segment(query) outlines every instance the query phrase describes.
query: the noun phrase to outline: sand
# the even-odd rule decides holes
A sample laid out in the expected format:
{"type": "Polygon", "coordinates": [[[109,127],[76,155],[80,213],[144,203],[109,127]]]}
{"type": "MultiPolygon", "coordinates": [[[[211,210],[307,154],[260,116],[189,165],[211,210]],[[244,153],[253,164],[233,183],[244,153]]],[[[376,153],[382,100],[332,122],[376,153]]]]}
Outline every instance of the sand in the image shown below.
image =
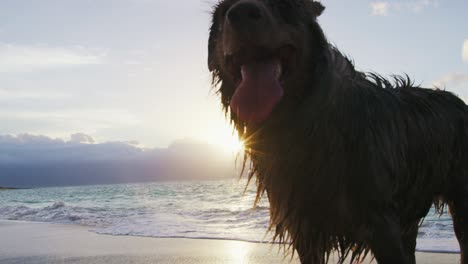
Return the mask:
{"type": "MultiPolygon", "coordinates": [[[[154,238],[101,235],[90,232],[88,227],[72,225],[10,221],[0,221],[0,263],[8,264],[13,263],[32,263],[36,264],[45,263],[73,263],[77,264],[92,263],[100,264],[127,263],[223,263],[266,263],[299,263],[296,258],[284,258],[276,245],[223,240],[168,238],[154,238]]],[[[441,254],[423,253],[417,252],[418,263],[441,263],[446,264],[459,263],[459,254],[441,254]]]]}

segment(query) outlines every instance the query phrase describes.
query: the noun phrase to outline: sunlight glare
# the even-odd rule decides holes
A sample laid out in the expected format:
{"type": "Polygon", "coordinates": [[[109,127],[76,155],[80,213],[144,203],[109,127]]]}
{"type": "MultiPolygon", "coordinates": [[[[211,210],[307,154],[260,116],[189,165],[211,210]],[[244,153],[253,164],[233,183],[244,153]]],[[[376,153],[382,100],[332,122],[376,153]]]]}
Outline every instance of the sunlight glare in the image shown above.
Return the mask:
{"type": "Polygon", "coordinates": [[[212,142],[220,146],[226,153],[231,154],[231,153],[236,154],[242,151],[244,146],[242,141],[238,138],[237,134],[234,134],[230,133],[232,134],[227,134],[224,136],[220,136],[214,140],[216,142],[212,142]]]}
{"type": "Polygon", "coordinates": [[[219,147],[223,150],[225,154],[237,154],[244,150],[244,146],[243,142],[239,139],[238,134],[234,132],[232,127],[229,124],[225,123],[220,126],[215,126],[209,127],[209,129],[204,131],[203,137],[200,137],[201,140],[209,143],[219,147]]]}
{"type": "Polygon", "coordinates": [[[230,142],[226,142],[226,149],[231,151],[234,152],[238,152],[243,150],[244,146],[243,142],[239,139],[237,135],[232,135],[232,138],[228,141],[230,142]]]}
{"type": "Polygon", "coordinates": [[[236,244],[234,245],[230,245],[230,250],[231,256],[233,259],[235,264],[236,263],[242,264],[245,263],[249,263],[249,261],[248,257],[251,250],[251,246],[244,242],[236,242],[236,244]]]}

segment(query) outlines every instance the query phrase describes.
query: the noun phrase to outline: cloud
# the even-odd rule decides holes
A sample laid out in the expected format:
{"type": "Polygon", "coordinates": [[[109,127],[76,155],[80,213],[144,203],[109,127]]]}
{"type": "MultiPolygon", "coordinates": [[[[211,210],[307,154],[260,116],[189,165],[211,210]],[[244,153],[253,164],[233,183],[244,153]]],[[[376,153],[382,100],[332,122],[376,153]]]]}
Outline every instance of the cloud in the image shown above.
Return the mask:
{"type": "Polygon", "coordinates": [[[465,40],[463,45],[462,52],[462,57],[464,62],[468,62],[468,39],[466,40],[465,40]]]}
{"type": "Polygon", "coordinates": [[[44,100],[56,100],[68,98],[70,97],[70,95],[60,91],[40,91],[21,89],[4,89],[0,88],[0,101],[11,100],[21,100],[25,99],[44,100]]]}
{"type": "Polygon", "coordinates": [[[390,4],[387,2],[374,2],[370,4],[372,9],[372,15],[377,16],[384,16],[388,15],[388,11],[390,4]]]}
{"type": "Polygon", "coordinates": [[[95,140],[90,136],[83,133],[75,133],[70,136],[71,139],[70,142],[77,143],[87,143],[91,144],[95,143],[95,140]]]}
{"type": "Polygon", "coordinates": [[[219,149],[209,144],[188,140],[176,141],[167,148],[146,148],[135,146],[139,142],[131,141],[127,142],[121,141],[96,143],[92,136],[82,133],[74,133],[67,140],[40,135],[25,134],[13,135],[0,135],[0,186],[26,187],[72,185],[140,182],[160,180],[174,180],[217,179],[236,176],[233,159],[227,156],[219,149]]]}
{"type": "Polygon", "coordinates": [[[134,157],[139,153],[145,151],[122,142],[109,142],[98,144],[91,144],[95,142],[92,137],[83,133],[72,134],[69,140],[65,140],[58,138],[53,138],[42,135],[35,135],[27,134],[9,135],[0,136],[0,156],[4,158],[9,157],[5,160],[0,159],[0,163],[7,161],[11,162],[20,163],[53,162],[78,161],[93,160],[93,161],[122,159],[134,157]]]}
{"type": "Polygon", "coordinates": [[[438,1],[436,0],[421,0],[417,1],[410,1],[403,5],[406,5],[406,8],[411,10],[415,12],[420,12],[427,8],[433,7],[437,7],[438,5],[438,1]]]}
{"type": "Polygon", "coordinates": [[[377,1],[371,2],[370,7],[371,5],[371,11],[372,15],[377,16],[386,16],[392,11],[410,11],[415,13],[419,13],[426,9],[438,7],[440,1],[436,0],[414,0],[410,1],[397,1],[393,2],[383,1],[377,1]]]}
{"type": "Polygon", "coordinates": [[[32,144],[36,145],[53,144],[59,144],[64,143],[64,141],[60,139],[54,139],[46,136],[40,135],[35,135],[29,134],[25,133],[27,134],[11,135],[0,135],[0,145],[8,145],[13,144],[17,145],[32,144]]]}
{"type": "MultiPolygon", "coordinates": [[[[183,157],[191,156],[196,157],[202,157],[206,154],[210,155],[221,150],[216,147],[203,142],[189,139],[179,140],[174,141],[168,148],[150,148],[140,147],[137,140],[125,141],[98,142],[90,135],[81,132],[70,135],[69,139],[55,138],[42,135],[36,135],[27,133],[14,135],[0,135],[0,157],[9,157],[8,161],[15,161],[21,163],[60,161],[74,161],[131,160],[145,160],[154,158],[154,155],[163,152],[174,156],[183,157]]],[[[0,164],[5,161],[0,158],[0,164]]]]}
{"type": "Polygon", "coordinates": [[[17,72],[41,70],[55,68],[75,66],[90,65],[101,64],[106,53],[94,51],[81,47],[68,48],[62,47],[54,47],[47,45],[23,45],[0,43],[0,73],[11,72],[17,72]]]}
{"type": "MultiPolygon", "coordinates": [[[[88,130],[96,131],[102,129],[117,129],[123,127],[139,125],[142,121],[136,116],[127,110],[123,109],[114,109],[90,108],[88,109],[65,109],[60,111],[54,110],[45,110],[41,111],[35,110],[26,110],[6,109],[0,112],[0,121],[19,122],[27,124],[40,122],[56,128],[60,127],[67,128],[67,130],[77,130],[84,127],[88,130]]],[[[31,131],[29,128],[27,131],[31,131]]],[[[41,132],[48,134],[47,132],[41,132]]],[[[45,124],[43,127],[46,128],[45,124]]]]}
{"type": "Polygon", "coordinates": [[[465,83],[468,83],[468,74],[462,73],[451,73],[441,77],[435,81],[433,82],[433,86],[439,88],[443,89],[447,87],[453,88],[461,85],[465,83]]]}

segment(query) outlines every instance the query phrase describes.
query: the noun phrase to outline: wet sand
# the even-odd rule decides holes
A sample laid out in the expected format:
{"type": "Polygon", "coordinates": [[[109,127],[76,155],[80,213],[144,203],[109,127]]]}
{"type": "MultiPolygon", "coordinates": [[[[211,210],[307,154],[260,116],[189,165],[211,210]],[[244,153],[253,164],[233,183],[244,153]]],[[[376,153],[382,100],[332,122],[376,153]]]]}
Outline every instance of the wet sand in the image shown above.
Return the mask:
{"type": "MultiPolygon", "coordinates": [[[[231,263],[235,264],[242,263],[262,264],[279,263],[299,263],[298,258],[283,257],[278,245],[222,240],[170,238],[154,238],[101,235],[90,232],[88,227],[69,225],[12,221],[0,221],[0,263],[8,264],[13,263],[32,263],[36,264],[47,263],[73,263],[77,264],[92,263],[100,264],[127,263],[212,263],[231,263]]],[[[421,253],[417,252],[417,263],[433,263],[454,264],[459,263],[459,254],[421,253]]],[[[335,263],[332,258],[331,263],[335,263]]]]}

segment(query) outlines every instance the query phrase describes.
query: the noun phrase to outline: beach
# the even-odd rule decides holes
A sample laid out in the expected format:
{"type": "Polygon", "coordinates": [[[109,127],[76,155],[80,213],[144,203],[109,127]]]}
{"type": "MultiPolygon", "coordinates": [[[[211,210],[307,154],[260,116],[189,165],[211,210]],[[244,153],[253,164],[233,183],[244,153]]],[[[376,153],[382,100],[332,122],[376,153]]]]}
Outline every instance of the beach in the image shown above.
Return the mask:
{"type": "MultiPolygon", "coordinates": [[[[283,257],[278,245],[226,240],[203,239],[167,238],[156,238],[129,236],[117,236],[97,234],[88,230],[86,226],[15,221],[0,221],[0,263],[8,264],[13,263],[72,263],[76,264],[87,263],[107,264],[114,263],[231,263],[299,263],[297,258],[283,257]]],[[[459,263],[459,254],[418,253],[417,252],[417,263],[433,263],[454,264],[459,263]]]]}

